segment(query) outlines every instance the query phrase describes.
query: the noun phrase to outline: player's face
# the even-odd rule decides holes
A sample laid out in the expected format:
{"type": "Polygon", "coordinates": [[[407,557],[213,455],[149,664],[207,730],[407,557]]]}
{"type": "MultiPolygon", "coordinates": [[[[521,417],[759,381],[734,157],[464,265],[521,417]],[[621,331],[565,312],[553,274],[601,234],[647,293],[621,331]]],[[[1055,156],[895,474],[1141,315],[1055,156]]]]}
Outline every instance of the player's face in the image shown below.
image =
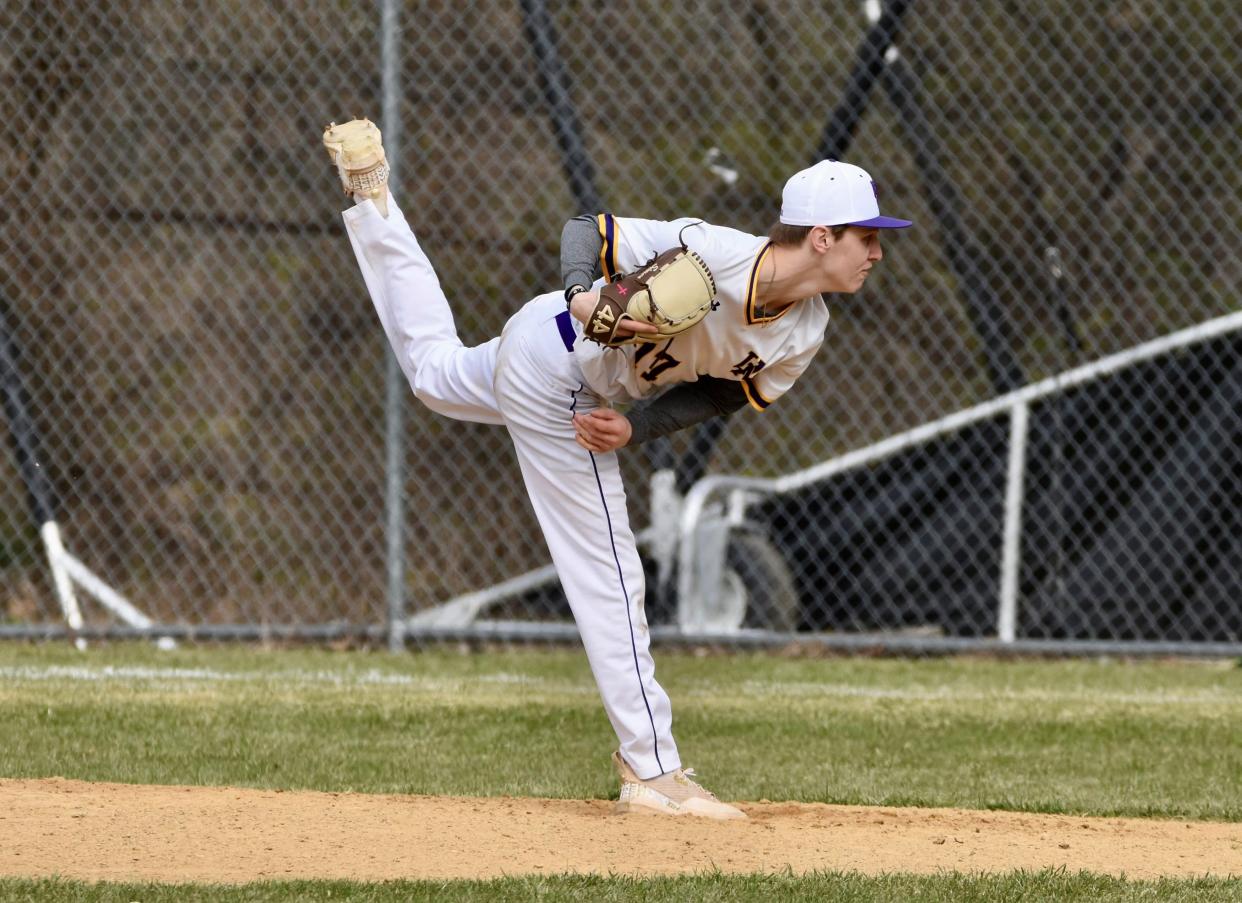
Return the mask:
{"type": "Polygon", "coordinates": [[[872,268],[883,256],[880,241],[880,229],[851,226],[828,248],[824,258],[825,274],[832,286],[826,290],[832,292],[853,293],[859,290],[865,282],[872,268]]]}

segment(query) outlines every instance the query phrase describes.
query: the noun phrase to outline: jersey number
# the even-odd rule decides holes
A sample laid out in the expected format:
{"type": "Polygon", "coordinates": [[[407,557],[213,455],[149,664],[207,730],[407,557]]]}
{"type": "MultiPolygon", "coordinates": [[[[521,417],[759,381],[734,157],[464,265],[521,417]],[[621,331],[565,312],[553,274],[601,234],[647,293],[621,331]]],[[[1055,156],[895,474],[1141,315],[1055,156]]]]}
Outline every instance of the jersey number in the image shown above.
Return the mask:
{"type": "Polygon", "coordinates": [[[657,379],[660,374],[678,365],[680,362],[662,350],[656,354],[648,368],[641,374],[643,379],[653,382],[657,379]]]}
{"type": "MultiPolygon", "coordinates": [[[[662,351],[657,352],[646,370],[641,373],[642,378],[650,382],[654,381],[664,372],[678,365],[681,362],[667,353],[667,348],[672,345],[671,339],[662,351]]],[[[642,343],[635,353],[635,363],[639,361],[656,347],[654,343],[642,343]]]]}

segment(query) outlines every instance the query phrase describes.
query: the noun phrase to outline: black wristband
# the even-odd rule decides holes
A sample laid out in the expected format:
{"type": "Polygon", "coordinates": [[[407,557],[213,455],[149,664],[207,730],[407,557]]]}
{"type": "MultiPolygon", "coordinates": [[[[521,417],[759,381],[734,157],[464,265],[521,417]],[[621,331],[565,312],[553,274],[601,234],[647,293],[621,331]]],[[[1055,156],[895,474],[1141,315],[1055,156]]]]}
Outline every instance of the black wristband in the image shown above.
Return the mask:
{"type": "Polygon", "coordinates": [[[579,293],[587,290],[587,286],[576,284],[570,286],[565,290],[564,295],[567,306],[568,306],[574,296],[579,293]]]}

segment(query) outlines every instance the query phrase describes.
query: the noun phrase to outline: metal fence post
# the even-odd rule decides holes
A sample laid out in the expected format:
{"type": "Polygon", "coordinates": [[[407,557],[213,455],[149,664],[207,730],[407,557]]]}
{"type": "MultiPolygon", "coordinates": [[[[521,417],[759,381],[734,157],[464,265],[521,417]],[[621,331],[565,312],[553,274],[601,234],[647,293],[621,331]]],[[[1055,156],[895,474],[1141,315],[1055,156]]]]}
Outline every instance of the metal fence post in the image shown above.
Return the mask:
{"type": "MultiPolygon", "coordinates": [[[[391,352],[386,355],[385,382],[385,437],[386,483],[385,518],[387,577],[387,631],[389,652],[398,652],[404,650],[405,636],[403,497],[404,457],[403,404],[405,381],[395,355],[391,352]]],[[[400,129],[400,96],[398,84],[398,0],[384,0],[381,23],[382,91],[381,110],[385,147],[390,169],[389,186],[395,192],[398,182],[401,140],[400,129]]]]}

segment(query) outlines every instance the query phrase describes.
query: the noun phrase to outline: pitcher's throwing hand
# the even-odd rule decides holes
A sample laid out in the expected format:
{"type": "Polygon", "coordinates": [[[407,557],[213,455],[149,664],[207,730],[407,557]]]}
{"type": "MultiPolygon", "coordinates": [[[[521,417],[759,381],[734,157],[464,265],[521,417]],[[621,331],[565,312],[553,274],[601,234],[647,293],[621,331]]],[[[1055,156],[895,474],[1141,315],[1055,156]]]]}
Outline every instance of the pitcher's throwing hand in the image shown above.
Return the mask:
{"type": "Polygon", "coordinates": [[[591,452],[599,453],[613,451],[628,444],[632,435],[632,429],[629,419],[624,415],[610,408],[599,408],[584,414],[575,414],[573,420],[577,444],[591,452]]]}

